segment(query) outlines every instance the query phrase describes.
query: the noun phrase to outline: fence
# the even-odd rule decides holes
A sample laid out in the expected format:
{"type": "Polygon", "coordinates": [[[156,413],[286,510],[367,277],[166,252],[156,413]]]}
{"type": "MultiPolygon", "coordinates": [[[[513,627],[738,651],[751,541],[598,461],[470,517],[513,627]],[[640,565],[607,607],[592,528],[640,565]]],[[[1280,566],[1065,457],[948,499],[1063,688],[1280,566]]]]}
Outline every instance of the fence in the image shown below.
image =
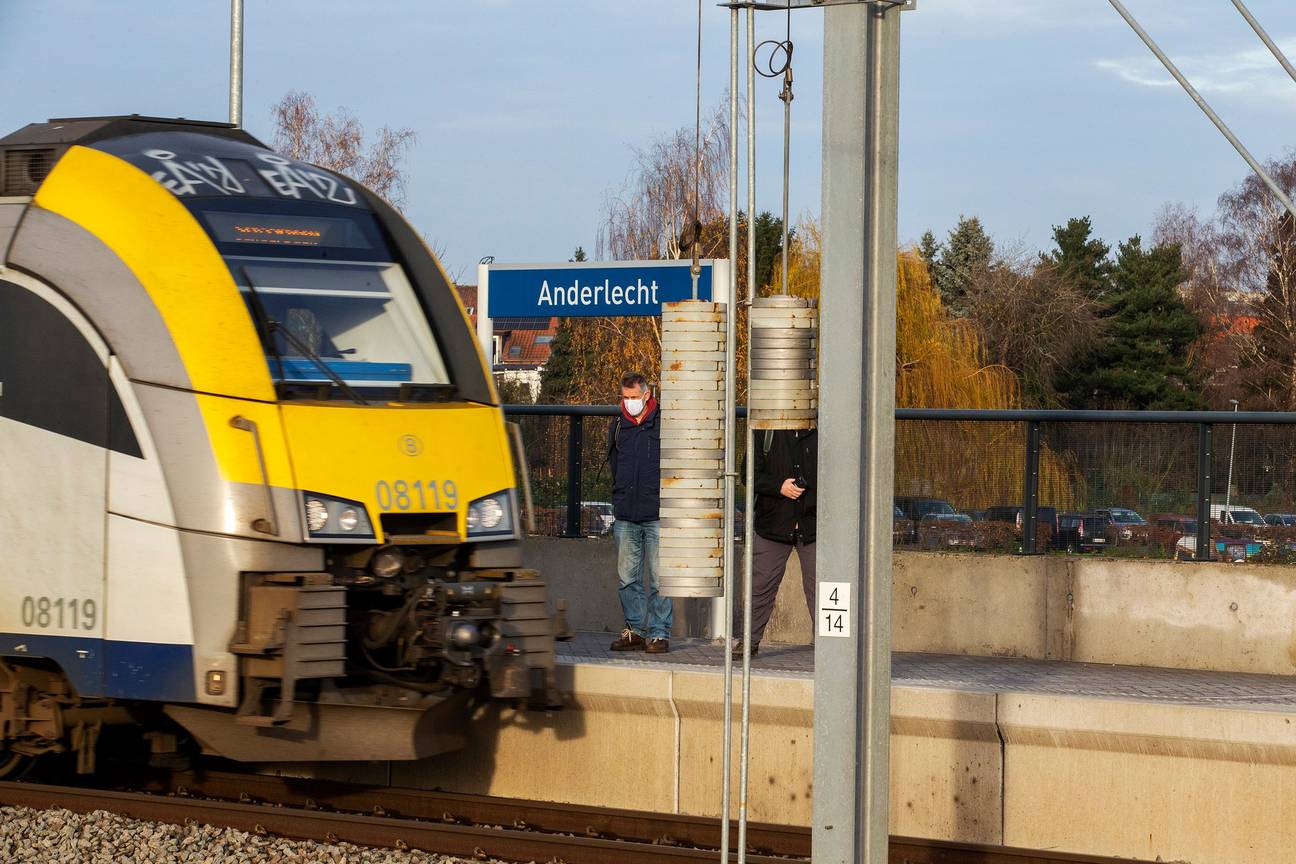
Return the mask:
{"type": "MultiPolygon", "coordinates": [[[[1033,554],[1062,551],[1207,560],[1220,557],[1296,561],[1296,414],[1261,412],[1192,412],[900,409],[896,411],[895,492],[898,510],[893,537],[897,544],[951,550],[985,549],[1033,554]]],[[[539,533],[571,537],[602,533],[610,523],[611,482],[606,466],[606,421],[620,410],[613,406],[508,405],[505,413],[523,427],[539,533]]],[[[744,409],[740,408],[737,441],[742,446],[744,409]]]]}

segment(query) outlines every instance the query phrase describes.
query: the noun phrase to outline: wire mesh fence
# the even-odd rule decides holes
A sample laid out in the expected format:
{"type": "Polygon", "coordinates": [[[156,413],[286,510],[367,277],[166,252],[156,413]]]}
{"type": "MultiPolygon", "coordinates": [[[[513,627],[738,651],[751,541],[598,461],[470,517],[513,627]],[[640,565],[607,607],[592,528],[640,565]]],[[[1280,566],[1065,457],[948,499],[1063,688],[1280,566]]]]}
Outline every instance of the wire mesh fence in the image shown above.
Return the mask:
{"type": "MultiPolygon", "coordinates": [[[[993,412],[908,410],[897,412],[892,540],[896,547],[921,550],[1099,554],[1107,556],[1296,563],[1296,415],[1242,415],[1240,422],[1217,422],[1226,414],[1147,414],[1146,420],[1130,412],[993,412]],[[1022,539],[1034,514],[1034,548],[1022,539]],[[1033,422],[1038,431],[1033,459],[1029,431],[1033,422]]],[[[596,536],[609,532],[614,519],[607,433],[613,409],[590,406],[509,406],[510,421],[519,423],[526,451],[538,534],[553,536],[596,536]]],[[[740,419],[737,432],[739,473],[737,534],[741,537],[744,424],[740,419]]]]}

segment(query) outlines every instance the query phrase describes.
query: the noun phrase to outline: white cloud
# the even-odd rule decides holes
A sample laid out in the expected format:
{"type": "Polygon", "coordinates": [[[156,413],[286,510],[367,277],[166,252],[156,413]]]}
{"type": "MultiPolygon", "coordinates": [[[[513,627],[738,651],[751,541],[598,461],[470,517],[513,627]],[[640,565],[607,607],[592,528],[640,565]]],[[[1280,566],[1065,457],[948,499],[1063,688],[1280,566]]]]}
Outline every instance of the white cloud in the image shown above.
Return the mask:
{"type": "MultiPolygon", "coordinates": [[[[1296,86],[1265,47],[1259,46],[1225,53],[1170,56],[1177,66],[1199,92],[1206,96],[1234,97],[1250,102],[1284,104],[1296,103],[1296,86]]],[[[1095,61],[1097,68],[1116,74],[1124,81],[1145,87],[1173,87],[1178,85],[1156,58],[1149,51],[1146,56],[1135,56],[1095,61]]],[[[1284,53],[1290,56],[1296,51],[1296,40],[1277,40],[1284,53]]]]}

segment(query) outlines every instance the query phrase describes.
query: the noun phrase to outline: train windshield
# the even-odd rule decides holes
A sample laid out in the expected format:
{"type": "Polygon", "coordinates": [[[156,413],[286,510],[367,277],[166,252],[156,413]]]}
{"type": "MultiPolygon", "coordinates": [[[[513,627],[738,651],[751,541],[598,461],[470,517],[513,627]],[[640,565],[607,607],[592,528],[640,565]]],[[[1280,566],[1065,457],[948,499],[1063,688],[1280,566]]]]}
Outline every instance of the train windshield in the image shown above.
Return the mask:
{"type": "Polygon", "coordinates": [[[243,201],[238,212],[193,201],[192,205],[224,258],[261,333],[270,371],[282,398],[414,401],[445,397],[454,389],[430,323],[405,271],[390,250],[370,212],[332,207],[272,206],[243,201]]]}
{"type": "Polygon", "coordinates": [[[343,382],[347,388],[399,389],[405,385],[449,385],[447,370],[403,269],[396,263],[275,261],[231,256],[227,261],[254,316],[262,326],[271,373],[277,382],[308,386],[280,389],[289,395],[343,382]]]}

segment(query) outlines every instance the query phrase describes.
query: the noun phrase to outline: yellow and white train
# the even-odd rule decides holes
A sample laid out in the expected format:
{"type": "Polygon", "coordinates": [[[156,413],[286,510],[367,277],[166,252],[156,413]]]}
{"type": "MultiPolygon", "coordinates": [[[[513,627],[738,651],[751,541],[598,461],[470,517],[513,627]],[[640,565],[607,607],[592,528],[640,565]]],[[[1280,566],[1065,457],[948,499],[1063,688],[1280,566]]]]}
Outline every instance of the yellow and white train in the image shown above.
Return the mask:
{"type": "Polygon", "coordinates": [[[0,140],[0,773],[16,770],[38,754],[74,750],[81,770],[93,768],[95,740],[105,724],[154,726],[163,752],[186,731],[205,751],[244,761],[412,759],[455,747],[473,695],[552,700],[553,632],[542,581],[520,567],[521,532],[513,446],[489,374],[455,290],[414,230],[382,199],[343,176],[281,156],[228,125],[130,116],[57,120],[28,126],[0,140]]]}

